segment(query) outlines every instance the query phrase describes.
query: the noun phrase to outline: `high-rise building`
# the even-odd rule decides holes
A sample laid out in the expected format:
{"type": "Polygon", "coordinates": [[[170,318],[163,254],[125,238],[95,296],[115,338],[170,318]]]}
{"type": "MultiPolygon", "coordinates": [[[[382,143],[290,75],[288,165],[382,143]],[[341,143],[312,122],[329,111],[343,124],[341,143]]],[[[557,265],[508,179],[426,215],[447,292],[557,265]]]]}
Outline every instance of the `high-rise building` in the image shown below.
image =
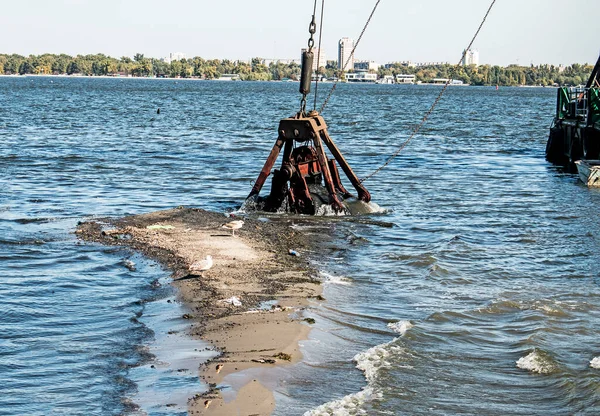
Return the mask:
{"type": "Polygon", "coordinates": [[[463,51],[464,55],[463,62],[463,66],[474,65],[478,66],[479,64],[479,54],[478,50],[474,50],[468,49],[470,50],[463,51]]]}
{"type": "Polygon", "coordinates": [[[354,41],[349,38],[345,37],[340,40],[338,46],[338,69],[347,70],[354,68],[354,56],[351,56],[354,45],[354,41]]]}
{"type": "Polygon", "coordinates": [[[174,52],[176,53],[171,53],[170,52],[169,57],[163,59],[165,62],[170,64],[170,63],[174,61],[178,61],[182,59],[186,59],[186,55],[184,53],[178,52],[174,52]]]}
{"type": "MultiPolygon", "coordinates": [[[[313,63],[313,67],[312,70],[316,72],[319,67],[326,67],[327,60],[326,55],[324,50],[322,48],[319,53],[319,48],[313,48],[312,51],[314,55],[313,63]]],[[[301,48],[301,59],[303,53],[308,50],[307,48],[303,48],[302,50],[301,48]]]]}

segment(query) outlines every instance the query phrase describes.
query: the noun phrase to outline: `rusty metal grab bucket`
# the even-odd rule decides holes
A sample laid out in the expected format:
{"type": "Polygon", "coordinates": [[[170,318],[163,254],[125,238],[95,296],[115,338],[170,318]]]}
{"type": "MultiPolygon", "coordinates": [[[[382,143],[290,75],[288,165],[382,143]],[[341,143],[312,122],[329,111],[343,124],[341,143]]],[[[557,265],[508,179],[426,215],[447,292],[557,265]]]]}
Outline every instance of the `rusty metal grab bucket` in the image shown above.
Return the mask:
{"type": "Polygon", "coordinates": [[[299,113],[293,117],[280,120],[279,135],[248,197],[258,199],[260,191],[271,172],[283,147],[283,157],[280,169],[273,171],[271,192],[267,197],[262,199],[262,209],[271,212],[280,211],[285,204],[288,211],[300,214],[315,215],[317,206],[311,187],[321,185],[324,180],[328,196],[328,203],[336,213],[347,211],[342,201],[353,196],[342,185],[336,163],[340,166],[358,193],[358,199],[367,203],[371,201],[371,196],[354,173],[328,133],[325,121],[315,110],[307,114],[299,113]],[[328,160],[322,143],[324,143],[334,157],[328,160]],[[301,144],[297,148],[294,144],[301,144]]]}

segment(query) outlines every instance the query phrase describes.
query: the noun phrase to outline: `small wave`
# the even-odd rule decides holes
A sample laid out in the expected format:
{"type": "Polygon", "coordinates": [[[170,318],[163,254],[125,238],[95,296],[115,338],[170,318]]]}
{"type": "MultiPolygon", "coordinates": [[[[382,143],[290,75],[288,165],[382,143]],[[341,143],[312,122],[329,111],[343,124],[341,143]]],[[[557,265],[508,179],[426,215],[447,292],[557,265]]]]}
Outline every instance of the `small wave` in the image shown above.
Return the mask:
{"type": "MultiPolygon", "coordinates": [[[[384,395],[376,389],[375,383],[380,373],[380,370],[391,366],[390,362],[395,360],[389,360],[394,355],[408,355],[405,349],[396,345],[398,338],[395,338],[391,341],[371,348],[356,355],[353,359],[356,364],[356,368],[360,369],[364,374],[368,384],[359,392],[348,395],[340,399],[329,402],[309,411],[305,412],[303,416],[344,416],[365,415],[370,414],[361,408],[362,405],[368,402],[380,399],[384,395]]],[[[412,328],[413,324],[409,321],[400,321],[391,323],[387,326],[399,334],[404,335],[408,329],[412,328]]]]}
{"type": "Polygon", "coordinates": [[[535,309],[539,310],[543,312],[548,315],[555,316],[568,316],[568,312],[567,314],[564,310],[555,305],[541,304],[543,305],[536,305],[535,309]]]}
{"type": "Polygon", "coordinates": [[[50,241],[47,241],[39,239],[34,239],[14,240],[10,240],[0,239],[0,245],[8,245],[12,246],[21,245],[33,245],[37,246],[46,244],[46,243],[50,241]]]}
{"type": "Polygon", "coordinates": [[[549,374],[556,371],[557,367],[556,363],[549,354],[535,348],[532,352],[516,361],[517,367],[534,373],[543,374],[549,374]]]}
{"type": "Polygon", "coordinates": [[[304,416],[339,416],[362,415],[368,415],[366,411],[360,409],[360,406],[365,403],[372,400],[374,395],[373,389],[367,387],[358,393],[349,395],[341,399],[327,403],[304,413],[304,416]]]}
{"type": "Polygon", "coordinates": [[[404,335],[408,330],[414,326],[410,321],[397,321],[399,322],[389,323],[387,326],[395,332],[401,335],[404,335]]]}
{"type": "Polygon", "coordinates": [[[590,366],[591,368],[600,369],[600,357],[594,357],[590,362],[590,366]]]}
{"type": "Polygon", "coordinates": [[[320,270],[319,274],[322,278],[324,283],[343,285],[352,285],[351,280],[346,277],[342,276],[337,276],[321,271],[320,270]]]}
{"type": "Polygon", "coordinates": [[[478,312],[488,314],[502,314],[511,313],[516,310],[527,311],[525,310],[537,311],[549,316],[568,316],[568,313],[560,306],[560,302],[543,300],[545,301],[521,301],[509,300],[503,299],[505,300],[496,300],[484,308],[478,309],[478,312]]]}
{"type": "Polygon", "coordinates": [[[340,399],[326,403],[314,409],[304,413],[304,416],[338,416],[365,415],[369,413],[359,408],[365,403],[381,397],[381,393],[377,393],[370,384],[376,379],[379,369],[389,366],[387,358],[390,354],[389,347],[392,342],[376,346],[364,352],[358,354],[352,359],[357,363],[356,367],[364,372],[368,384],[359,392],[348,395],[340,399]]]}
{"type": "Polygon", "coordinates": [[[516,310],[522,310],[522,306],[519,302],[511,300],[495,300],[485,307],[476,309],[479,312],[485,314],[502,314],[511,313],[516,310]]]}
{"type": "Polygon", "coordinates": [[[394,341],[373,347],[366,351],[358,354],[354,358],[354,360],[357,364],[357,368],[363,371],[368,383],[370,383],[374,381],[380,369],[390,366],[389,365],[388,359],[390,355],[390,346],[396,339],[394,341]]]}

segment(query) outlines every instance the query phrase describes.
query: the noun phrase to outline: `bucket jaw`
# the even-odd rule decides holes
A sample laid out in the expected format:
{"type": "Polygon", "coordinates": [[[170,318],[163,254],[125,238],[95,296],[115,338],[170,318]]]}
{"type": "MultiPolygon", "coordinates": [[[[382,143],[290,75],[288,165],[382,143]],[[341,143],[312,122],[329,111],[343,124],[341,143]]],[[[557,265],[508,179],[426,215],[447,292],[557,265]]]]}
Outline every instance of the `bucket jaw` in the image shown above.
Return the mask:
{"type": "Polygon", "coordinates": [[[283,210],[300,214],[314,215],[320,205],[327,204],[337,213],[346,212],[343,201],[353,196],[342,185],[337,165],[338,164],[357,192],[358,199],[367,203],[371,201],[371,196],[352,170],[338,148],[329,135],[325,120],[314,110],[307,115],[300,113],[293,117],[281,120],[278,129],[279,135],[248,197],[261,200],[262,210],[273,212],[283,210]],[[260,199],[259,195],[266,180],[273,170],[271,192],[266,198],[260,199]],[[274,166],[283,148],[283,155],[280,168],[273,171],[274,166]],[[323,181],[327,195],[320,194],[318,189],[323,187],[323,181]],[[327,158],[324,146],[328,148],[333,158],[327,158]]]}

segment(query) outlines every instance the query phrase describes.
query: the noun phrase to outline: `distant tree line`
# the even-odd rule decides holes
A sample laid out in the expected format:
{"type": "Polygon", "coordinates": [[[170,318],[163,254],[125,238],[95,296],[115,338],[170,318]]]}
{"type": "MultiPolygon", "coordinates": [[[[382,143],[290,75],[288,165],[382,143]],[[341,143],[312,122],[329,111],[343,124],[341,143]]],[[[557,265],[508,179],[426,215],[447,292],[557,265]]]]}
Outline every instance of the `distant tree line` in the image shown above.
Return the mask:
{"type": "Polygon", "coordinates": [[[200,57],[177,60],[168,63],[160,59],[148,58],[141,54],[136,54],[133,58],[123,57],[119,59],[100,54],[71,56],[63,54],[57,55],[53,54],[33,55],[28,56],[0,54],[0,74],[10,75],[15,74],[26,75],[30,74],[43,75],[129,76],[146,77],[181,78],[188,78],[192,77],[210,79],[218,78],[224,74],[238,74],[242,80],[266,80],[290,78],[294,79],[300,72],[299,64],[283,64],[279,63],[266,66],[261,58],[253,58],[250,62],[225,60],[207,60],[200,57]]]}
{"type": "MultiPolygon", "coordinates": [[[[216,79],[225,74],[238,74],[242,80],[266,80],[299,79],[300,67],[295,63],[272,63],[267,66],[261,58],[253,58],[250,62],[214,59],[209,61],[200,57],[177,60],[168,63],[160,59],[148,58],[141,54],[137,54],[132,58],[127,57],[115,58],[100,54],[71,56],[64,54],[48,54],[27,56],[0,54],[0,74],[20,74],[110,76],[121,76],[216,79]]],[[[586,83],[593,66],[576,64],[562,68],[553,65],[523,66],[511,65],[507,67],[485,65],[456,67],[452,65],[443,65],[412,67],[398,63],[379,68],[378,76],[405,74],[414,74],[417,81],[428,82],[436,78],[453,78],[474,85],[497,85],[506,86],[529,85],[579,85],[586,83]]],[[[326,66],[319,69],[319,73],[328,78],[336,78],[340,76],[336,61],[328,61],[326,66]]]]}
{"type": "Polygon", "coordinates": [[[565,86],[574,86],[586,83],[593,69],[592,65],[574,64],[570,66],[562,67],[551,65],[524,66],[512,65],[505,67],[485,65],[474,65],[457,67],[453,65],[442,65],[415,67],[407,67],[400,64],[395,64],[388,68],[380,67],[378,76],[402,74],[414,74],[418,81],[426,82],[438,78],[449,78],[459,80],[472,85],[486,85],[515,86],[524,85],[533,86],[537,85],[546,86],[556,85],[565,86]]]}

